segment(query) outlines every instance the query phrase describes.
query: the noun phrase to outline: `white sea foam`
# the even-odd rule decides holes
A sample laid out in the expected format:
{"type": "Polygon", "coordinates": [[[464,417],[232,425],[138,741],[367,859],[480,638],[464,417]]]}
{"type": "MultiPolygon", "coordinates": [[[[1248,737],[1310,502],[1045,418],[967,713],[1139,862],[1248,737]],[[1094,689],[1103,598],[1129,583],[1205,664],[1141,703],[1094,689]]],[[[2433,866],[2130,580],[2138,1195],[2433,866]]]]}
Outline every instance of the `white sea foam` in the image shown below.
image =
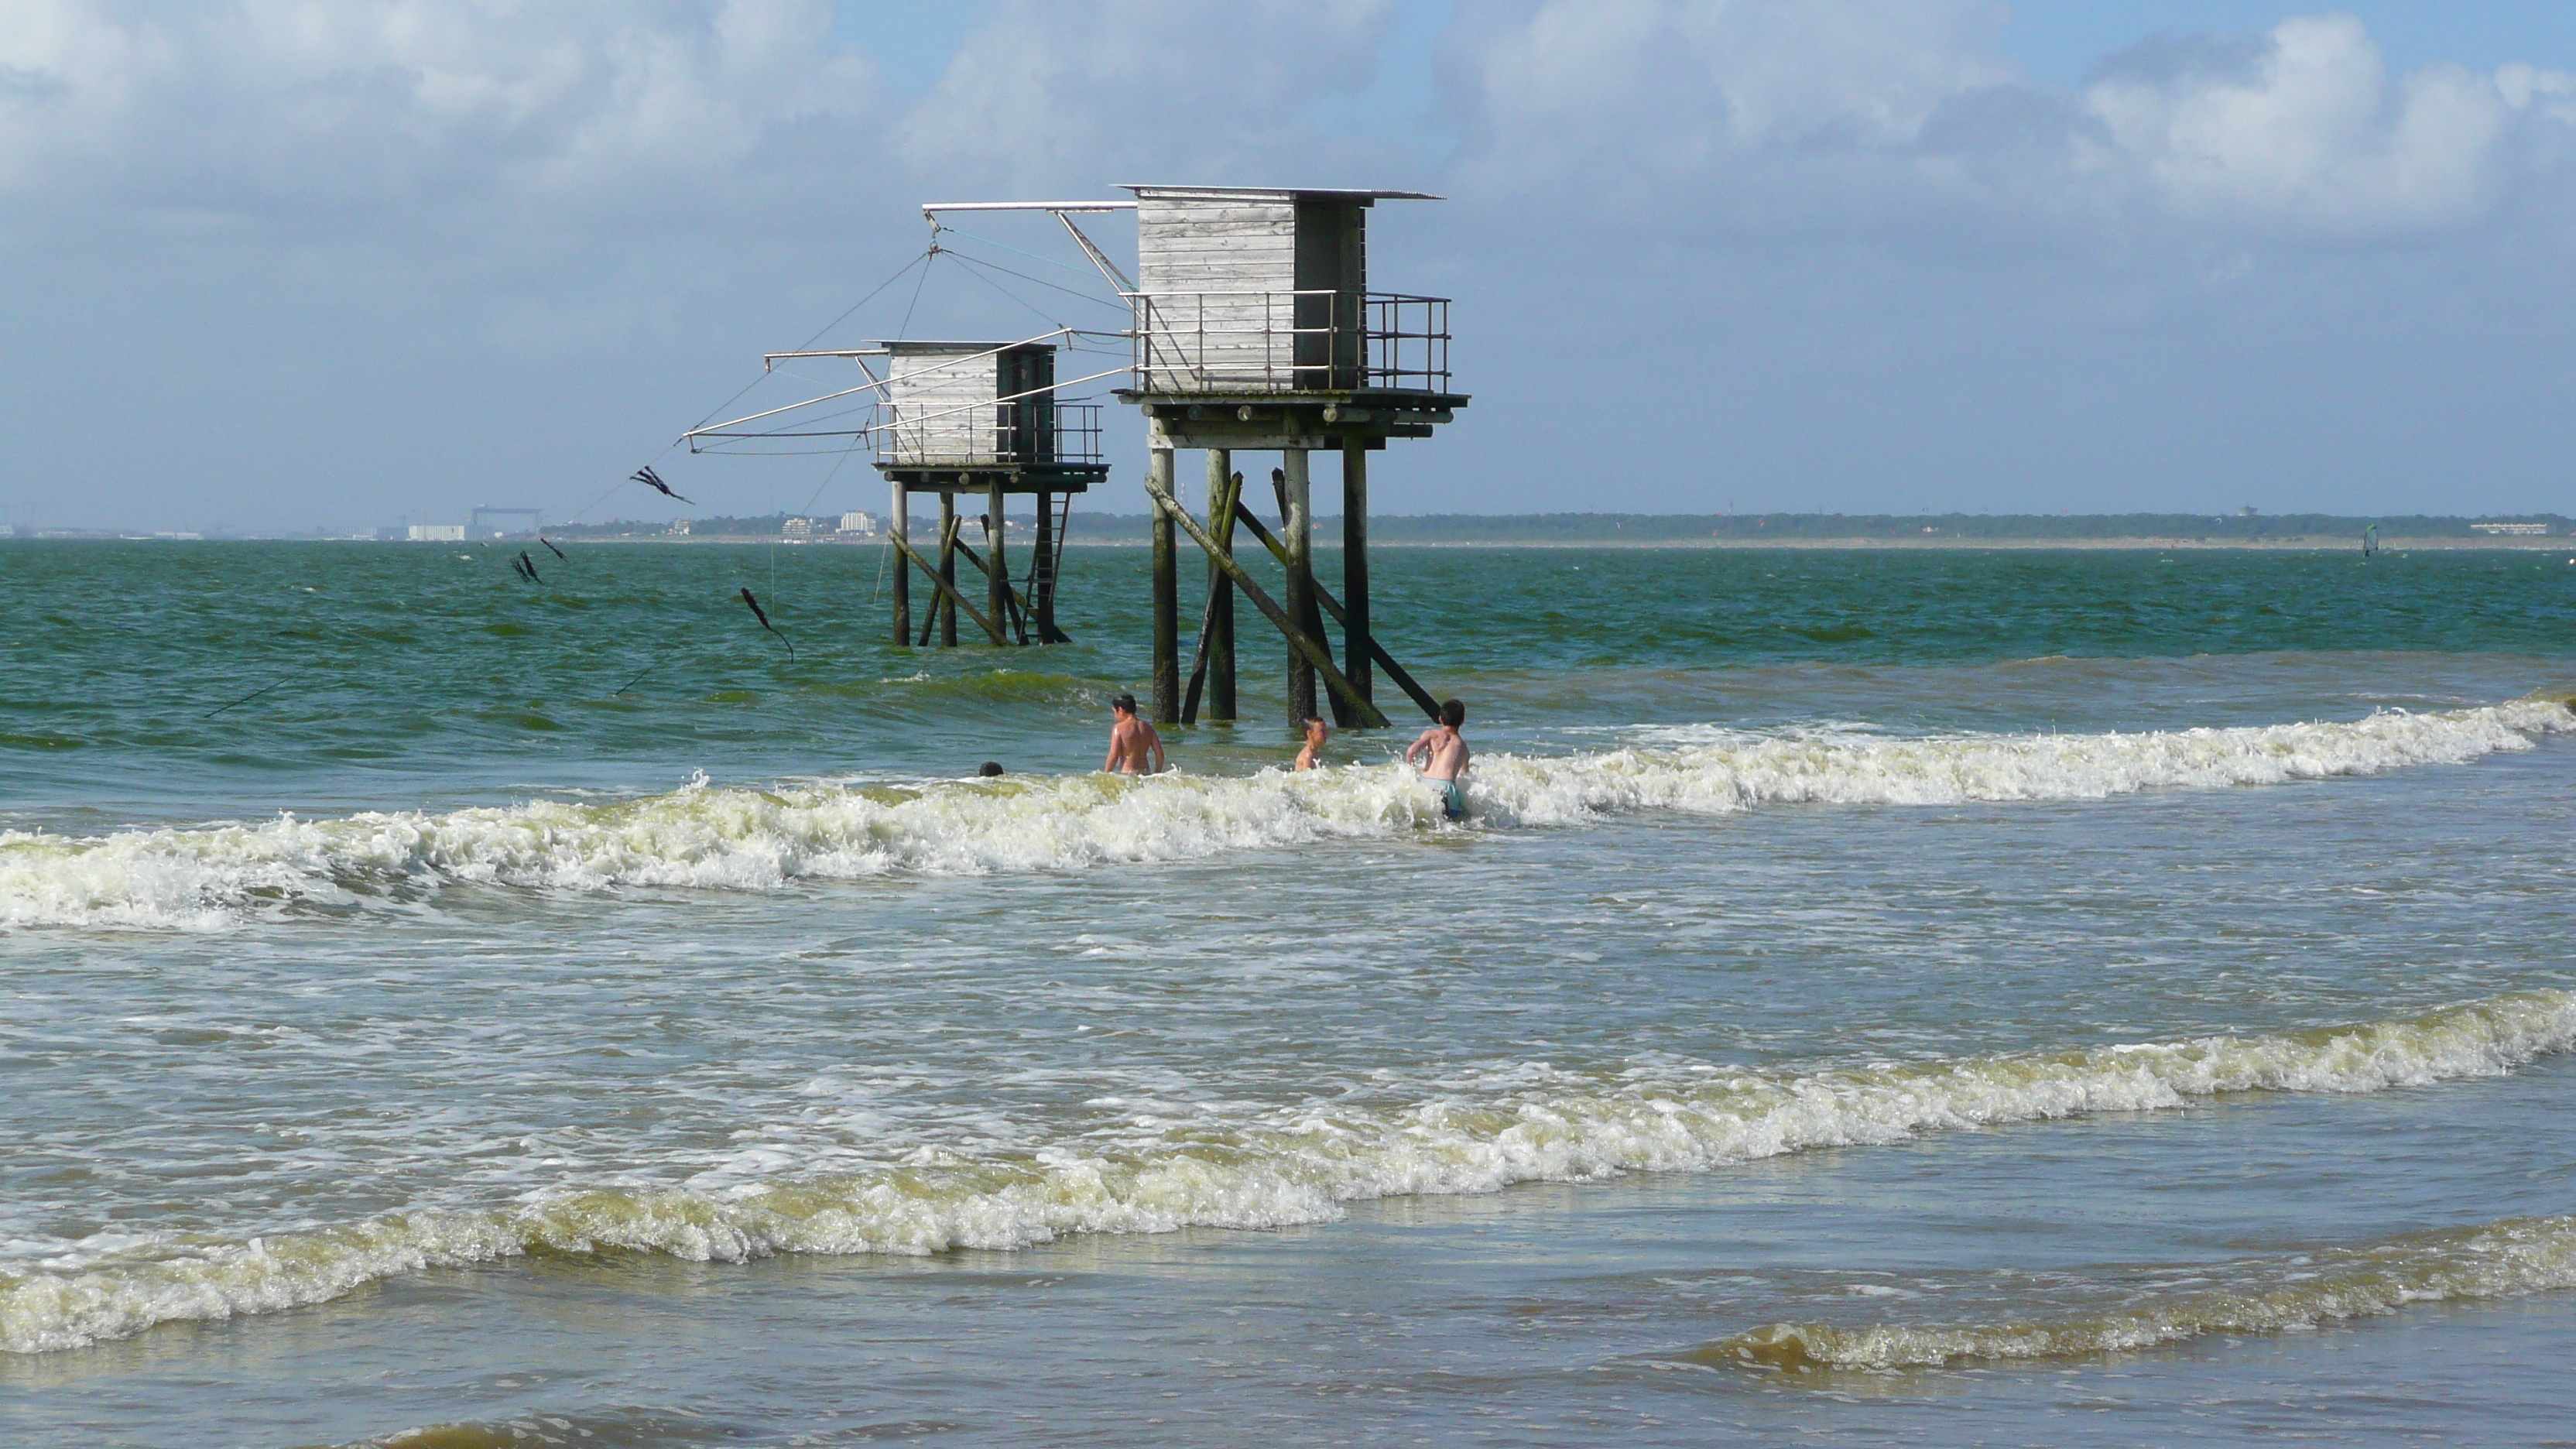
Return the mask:
{"type": "Polygon", "coordinates": [[[855,1174],[747,1181],[723,1190],[633,1184],[541,1192],[502,1207],[402,1212],[359,1224],[237,1242],[158,1240],[86,1244],[0,1281],[0,1348],[26,1353],[75,1347],[175,1319],[225,1317],[324,1301],[377,1278],[534,1252],[639,1251],[732,1262],[780,1252],[927,1254],[961,1247],[1013,1249],[1083,1232],[1162,1232],[1189,1225],[1260,1227],[1331,1220],[1351,1201],[1402,1195],[1481,1193],[1532,1180],[1582,1181],[1634,1170],[1693,1171],[1813,1148],[1889,1143],[1944,1129],[2168,1107],[2213,1094],[2254,1091],[2357,1092],[2500,1072],[2576,1044],[2576,992],[2503,996],[2405,1019],[2260,1037],[2217,1037],[1790,1074],[1667,1067],[1644,1076],[1590,1077],[1541,1069],[1497,1079],[1496,1087],[1377,1111],[1328,1102],[1280,1109],[1222,1126],[1197,1119],[981,1159],[925,1151],[899,1165],[855,1174]]]}
{"type": "Polygon", "coordinates": [[[2336,1247],[2289,1258],[2235,1262],[2194,1276],[2225,1281],[2226,1287],[2122,1293],[2119,1306],[2105,1311],[1983,1323],[1772,1324],[1679,1354],[1686,1363],[1792,1370],[1925,1368],[1967,1362],[2090,1355],[2141,1349],[2215,1333],[2264,1333],[2311,1328],[2326,1322],[2391,1313],[2416,1303],[2494,1299],[2576,1287],[2576,1216],[2512,1219],[2477,1227],[2416,1234],[2358,1247],[2336,1247]]]}
{"type": "MultiPolygon", "coordinates": [[[[1193,858],[1335,837],[1386,837],[1441,827],[1437,796],[1400,766],[1225,778],[1178,775],[1141,780],[1095,775],[883,787],[717,788],[698,781],[669,794],[618,803],[547,801],[444,813],[392,812],[73,838],[0,831],[0,925],[212,930],[285,903],[367,900],[403,882],[423,889],[458,880],[576,891],[655,886],[767,891],[797,880],[1006,873],[1193,858]]],[[[2440,713],[2383,712],[2355,721],[2123,734],[1890,737],[1847,730],[1771,736],[1734,732],[1660,732],[1659,744],[1558,756],[1488,755],[1477,762],[1472,789],[1479,828],[1559,825],[1626,811],[1730,812],[1770,805],[1823,802],[1902,805],[2099,798],[2151,789],[2257,785],[2449,763],[2531,748],[2534,735],[2576,729],[2576,716],[2554,699],[2440,713]]]]}

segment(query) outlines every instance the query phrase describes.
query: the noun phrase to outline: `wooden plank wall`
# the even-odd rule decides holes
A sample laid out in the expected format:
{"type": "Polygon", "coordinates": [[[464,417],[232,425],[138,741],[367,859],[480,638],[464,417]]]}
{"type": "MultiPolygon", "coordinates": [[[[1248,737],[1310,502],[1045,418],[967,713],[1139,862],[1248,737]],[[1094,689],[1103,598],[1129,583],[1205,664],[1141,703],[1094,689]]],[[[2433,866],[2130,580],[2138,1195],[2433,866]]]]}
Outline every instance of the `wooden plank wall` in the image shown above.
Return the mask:
{"type": "Polygon", "coordinates": [[[946,464],[992,461],[996,455],[996,410],[991,403],[999,395],[997,358],[986,345],[965,344],[951,351],[911,351],[897,344],[891,357],[887,395],[892,407],[895,435],[894,458],[900,464],[946,464]]]}
{"type": "Polygon", "coordinates": [[[1178,367],[1193,377],[1157,377],[1157,385],[1290,386],[1292,312],[1288,298],[1265,296],[1294,290],[1297,258],[1297,208],[1292,200],[1212,199],[1139,197],[1139,288],[1150,297],[1156,337],[1149,339],[1148,363],[1158,370],[1178,367]]]}

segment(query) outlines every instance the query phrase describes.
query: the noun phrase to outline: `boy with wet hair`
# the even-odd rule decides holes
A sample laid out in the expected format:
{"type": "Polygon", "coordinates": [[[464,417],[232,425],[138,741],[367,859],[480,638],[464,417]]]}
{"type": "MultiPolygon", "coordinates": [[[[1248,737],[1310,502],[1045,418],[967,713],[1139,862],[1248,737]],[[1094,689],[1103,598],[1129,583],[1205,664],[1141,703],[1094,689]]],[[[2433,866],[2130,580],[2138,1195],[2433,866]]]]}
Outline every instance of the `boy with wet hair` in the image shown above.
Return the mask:
{"type": "Polygon", "coordinates": [[[1304,737],[1302,746],[1295,760],[1294,771],[1314,770],[1320,766],[1320,753],[1328,738],[1328,729],[1320,718],[1310,716],[1303,720],[1304,737]]]}
{"type": "Polygon", "coordinates": [[[1439,720],[1405,750],[1404,761],[1412,765],[1418,752],[1424,754],[1423,776],[1443,789],[1443,815],[1451,821],[1462,821],[1467,811],[1462,778],[1470,762],[1470,751],[1460,732],[1465,716],[1465,705],[1454,697],[1440,705],[1439,720]]]}
{"type": "Polygon", "coordinates": [[[1143,774],[1159,773],[1169,768],[1162,743],[1153,727],[1138,717],[1136,701],[1132,693],[1122,693],[1112,701],[1113,727],[1103,770],[1112,773],[1143,774]]]}

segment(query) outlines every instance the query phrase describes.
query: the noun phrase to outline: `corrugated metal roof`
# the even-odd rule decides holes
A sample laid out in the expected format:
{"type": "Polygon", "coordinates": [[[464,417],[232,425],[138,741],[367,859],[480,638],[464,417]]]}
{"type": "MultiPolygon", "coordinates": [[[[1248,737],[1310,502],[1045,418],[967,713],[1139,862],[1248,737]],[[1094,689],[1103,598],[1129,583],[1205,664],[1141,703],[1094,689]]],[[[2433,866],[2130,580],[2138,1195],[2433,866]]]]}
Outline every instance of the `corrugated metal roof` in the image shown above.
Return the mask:
{"type": "Polygon", "coordinates": [[[1368,202],[1383,199],[1409,199],[1440,200],[1444,197],[1413,191],[1325,188],[1274,188],[1191,186],[1121,183],[1119,188],[1129,190],[1140,197],[1180,199],[1194,198],[1284,201],[1302,198],[1330,198],[1368,202]]]}

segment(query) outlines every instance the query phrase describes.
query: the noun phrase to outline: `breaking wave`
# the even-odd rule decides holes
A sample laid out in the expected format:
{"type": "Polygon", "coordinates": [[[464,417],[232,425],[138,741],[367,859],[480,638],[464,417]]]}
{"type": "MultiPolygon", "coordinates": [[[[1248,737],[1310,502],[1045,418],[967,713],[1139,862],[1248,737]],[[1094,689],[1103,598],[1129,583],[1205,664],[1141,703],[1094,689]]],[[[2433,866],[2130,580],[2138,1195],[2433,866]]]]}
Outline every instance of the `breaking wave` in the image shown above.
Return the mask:
{"type": "MultiPolygon", "coordinates": [[[[886,787],[823,785],[754,789],[691,784],[669,794],[615,803],[540,801],[505,807],[133,831],[83,838],[0,831],[0,926],[208,930],[299,904],[347,905],[458,881],[577,891],[657,886],[765,891],[795,881],[1073,869],[1108,861],[1180,860],[1336,837],[1384,837],[1442,827],[1437,796],[1402,767],[1385,765],[1228,778],[1179,775],[1140,780],[1094,775],[886,787]]],[[[1900,805],[2100,798],[2158,788],[2209,788],[2366,774],[2532,748],[2533,735],[2576,729],[2576,717],[2557,700],[2436,713],[2380,712],[2360,720],[2123,734],[1892,738],[1848,730],[1784,736],[1713,730],[1661,732],[1666,744],[1551,757],[1498,754],[1478,760],[1472,780],[1475,823],[1486,828],[1564,824],[1626,811],[1732,812],[1768,805],[1821,802],[1900,805]]]]}
{"type": "Polygon", "coordinates": [[[2133,1292],[2114,1308],[2088,1315],[1986,1324],[1774,1324],[1675,1356],[1693,1364],[1803,1371],[1940,1367],[1957,1363],[2079,1356],[2136,1350],[2213,1334],[2255,1334],[2312,1328],[2333,1321],[2388,1314],[2416,1303],[2485,1300],[2576,1287],[2576,1216],[2512,1219],[2478,1227],[2413,1234],[2370,1245],[2220,1264],[2190,1275],[2191,1281],[2226,1285],[2133,1292]]]}
{"type": "MultiPolygon", "coordinates": [[[[1708,1067],[1596,1076],[1532,1069],[1513,1085],[1377,1110],[1324,1102],[1272,1110],[1225,1127],[1200,1119],[1144,1123],[1003,1158],[925,1151],[870,1172],[753,1182],[722,1190],[676,1185],[609,1185],[541,1192],[503,1206],[402,1211],[360,1223],[237,1241],[162,1236],[79,1245],[0,1277],[0,1348],[22,1353],[74,1348],[176,1319],[212,1319],[323,1302],[379,1278],[532,1253],[652,1252],[693,1260],[740,1261],[784,1252],[926,1254],[961,1248],[1014,1249],[1077,1233],[1157,1233],[1192,1225],[1255,1228],[1332,1220],[1347,1202],[1403,1195],[1482,1193],[1533,1180],[1582,1181],[1633,1171],[1690,1171],[1819,1148],[1889,1143],[1948,1129],[2170,1107],[2225,1092],[2358,1092],[2503,1072],[2576,1045],[2576,991],[2500,996],[2407,1018],[2257,1037],[2215,1037],[1789,1074],[1708,1067]]],[[[1804,1353],[1831,1355],[1838,1340],[1814,1338],[1804,1353]]]]}

